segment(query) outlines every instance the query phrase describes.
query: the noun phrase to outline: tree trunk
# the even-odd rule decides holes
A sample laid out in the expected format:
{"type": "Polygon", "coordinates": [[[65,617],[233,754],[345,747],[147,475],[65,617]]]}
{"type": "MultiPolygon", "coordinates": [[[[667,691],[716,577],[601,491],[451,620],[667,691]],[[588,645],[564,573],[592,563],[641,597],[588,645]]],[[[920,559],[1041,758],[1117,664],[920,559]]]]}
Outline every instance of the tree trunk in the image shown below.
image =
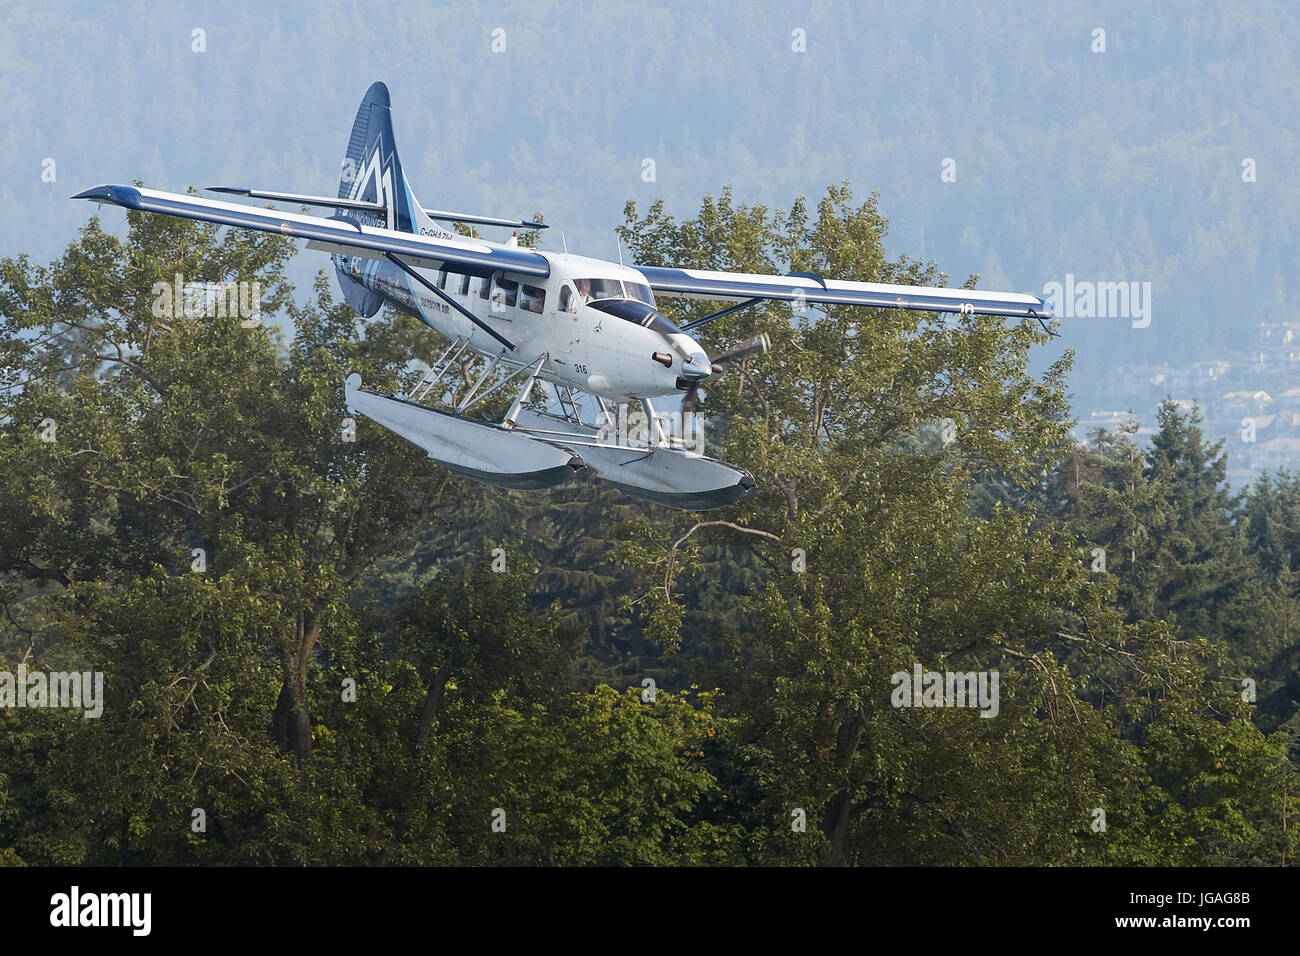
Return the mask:
{"type": "Polygon", "coordinates": [[[417,747],[423,744],[427,738],[432,719],[440,706],[449,677],[448,669],[444,666],[436,672],[429,686],[416,733],[416,743],[417,747]]]}
{"type": "Polygon", "coordinates": [[[823,815],[822,830],[830,845],[823,858],[824,865],[832,866],[847,866],[844,850],[844,844],[849,826],[852,794],[846,789],[836,794],[829,802],[823,815]]]}
{"type": "Polygon", "coordinates": [[[868,723],[865,713],[858,712],[849,723],[838,728],[835,735],[836,763],[844,772],[845,784],[828,802],[822,818],[822,832],[830,844],[822,860],[827,866],[847,866],[844,848],[851,820],[852,803],[856,787],[852,782],[852,765],[868,723]]]}
{"type": "Polygon", "coordinates": [[[314,610],[302,610],[297,615],[294,640],[287,645],[284,652],[284,681],[273,716],[272,736],[281,749],[304,761],[311,758],[312,737],[307,695],[307,664],[319,634],[319,622],[314,610]]]}

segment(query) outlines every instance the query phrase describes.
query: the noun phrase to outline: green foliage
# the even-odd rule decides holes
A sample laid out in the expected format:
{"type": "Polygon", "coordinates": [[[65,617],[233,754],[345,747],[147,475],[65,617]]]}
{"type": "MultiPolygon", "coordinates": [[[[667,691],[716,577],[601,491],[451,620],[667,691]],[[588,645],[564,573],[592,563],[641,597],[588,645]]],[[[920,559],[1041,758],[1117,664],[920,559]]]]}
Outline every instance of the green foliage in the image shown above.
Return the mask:
{"type": "MultiPolygon", "coordinates": [[[[1222,449],[1204,443],[1196,418],[1165,407],[1149,451],[1123,434],[1072,447],[1064,395],[1068,358],[1035,378],[1028,358],[1045,336],[1035,323],[849,308],[754,308],[704,327],[705,348],[720,351],[762,331],[774,346],[712,380],[701,401],[712,453],[750,469],[760,490],[726,511],[700,516],[643,505],[590,480],[537,496],[503,492],[449,477],[410,445],[363,419],[344,441],[343,378],[355,370],[377,391],[404,389],[441,344],[413,321],[383,313],[363,328],[321,275],[310,303],[294,306],[283,273],[288,241],[133,214],[125,241],[91,223],[57,263],[0,260],[0,362],[22,371],[0,394],[0,669],[102,671],[104,715],[17,707],[0,708],[0,864],[1088,864],[1286,864],[1300,839],[1295,772],[1297,487],[1286,474],[1237,500],[1222,492],[1222,449]],[[157,314],[154,284],[259,281],[263,322],[157,314]],[[894,685],[918,664],[926,671],[998,672],[997,709],[895,706],[894,685]],[[1104,572],[1089,566],[1094,546],[1110,558],[1104,572]],[[1258,701],[1243,699],[1243,676],[1256,682],[1258,701]],[[290,319],[292,340],[268,324],[290,319]]],[[[776,212],[719,194],[686,221],[629,204],[621,238],[637,261],[911,283],[945,282],[936,265],[886,257],[878,204],[834,186],[819,201],[776,212]]],[[[674,315],[684,321],[710,308],[699,302],[674,315]]]]}

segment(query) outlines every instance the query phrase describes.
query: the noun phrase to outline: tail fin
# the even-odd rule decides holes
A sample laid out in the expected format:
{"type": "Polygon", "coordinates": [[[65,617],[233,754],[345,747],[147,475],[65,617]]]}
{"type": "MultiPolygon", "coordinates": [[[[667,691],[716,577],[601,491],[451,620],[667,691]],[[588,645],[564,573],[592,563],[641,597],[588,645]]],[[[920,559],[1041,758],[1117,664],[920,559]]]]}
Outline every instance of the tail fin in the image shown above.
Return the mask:
{"type": "Polygon", "coordinates": [[[338,213],[369,225],[417,234],[444,237],[451,235],[431,221],[416,200],[402,171],[393,135],[389,94],[385,83],[375,82],[368,89],[357,112],[342,167],[338,197],[379,202],[387,208],[384,214],[338,209],[338,213]]]}

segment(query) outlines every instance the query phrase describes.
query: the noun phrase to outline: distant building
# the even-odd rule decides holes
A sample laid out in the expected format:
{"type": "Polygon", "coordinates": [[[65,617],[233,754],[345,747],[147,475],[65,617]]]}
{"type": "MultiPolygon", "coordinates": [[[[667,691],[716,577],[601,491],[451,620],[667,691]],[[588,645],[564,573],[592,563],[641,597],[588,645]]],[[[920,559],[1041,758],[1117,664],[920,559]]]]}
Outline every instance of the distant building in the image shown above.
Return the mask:
{"type": "Polygon", "coordinates": [[[1267,349],[1274,350],[1285,349],[1290,345],[1300,349],[1300,323],[1283,321],[1271,323],[1261,322],[1258,326],[1259,345],[1267,349]]]}
{"type": "Polygon", "coordinates": [[[1250,467],[1257,471],[1273,471],[1285,466],[1293,466],[1300,461],[1300,438],[1291,437],[1273,439],[1255,446],[1249,453],[1250,467]]]}
{"type": "Polygon", "coordinates": [[[1143,448],[1155,431],[1157,404],[1170,400],[1184,415],[1197,408],[1203,413],[1205,437],[1212,442],[1223,438],[1227,462],[1226,479],[1233,488],[1242,489],[1264,473],[1283,468],[1300,469],[1300,366],[1300,322],[1260,323],[1257,342],[1229,355],[1227,360],[1198,361],[1184,366],[1156,365],[1128,365],[1115,368],[1115,401],[1129,403],[1138,412],[1103,409],[1079,411],[1075,436],[1082,443],[1095,428],[1116,433],[1137,419],[1142,426],[1130,435],[1135,444],[1143,448]]]}
{"type": "Polygon", "coordinates": [[[1294,387],[1276,394],[1273,407],[1280,412],[1286,412],[1294,410],[1300,410],[1300,387],[1294,387]]]}
{"type": "Polygon", "coordinates": [[[1294,371],[1296,365],[1300,363],[1300,352],[1295,351],[1287,352],[1272,352],[1260,351],[1253,354],[1249,367],[1252,372],[1257,375],[1273,375],[1284,374],[1294,371]]]}
{"type": "Polygon", "coordinates": [[[1085,434],[1096,428],[1104,428],[1110,431],[1117,431],[1123,426],[1133,421],[1135,417],[1131,411],[1099,411],[1091,411],[1086,417],[1080,418],[1078,428],[1083,430],[1085,434]]]}
{"type": "Polygon", "coordinates": [[[1276,373],[1291,371],[1300,363],[1300,323],[1294,322],[1259,323],[1257,347],[1251,354],[1252,363],[1262,371],[1276,373]]]}
{"type": "Polygon", "coordinates": [[[1122,365],[1115,370],[1118,378],[1116,385],[1124,393],[1144,392],[1149,389],[1170,388],[1170,378],[1175,370],[1167,364],[1161,365],[1122,365]]]}
{"type": "Polygon", "coordinates": [[[1231,368],[1231,364],[1225,361],[1215,360],[1196,362],[1192,363],[1188,368],[1191,378],[1190,384],[1194,387],[1209,385],[1222,377],[1231,368]]]}
{"type": "Polygon", "coordinates": [[[1214,402],[1211,409],[1214,419],[1230,419],[1239,415],[1243,416],[1258,415],[1272,404],[1273,399],[1267,392],[1261,389],[1226,392],[1214,402]]]}

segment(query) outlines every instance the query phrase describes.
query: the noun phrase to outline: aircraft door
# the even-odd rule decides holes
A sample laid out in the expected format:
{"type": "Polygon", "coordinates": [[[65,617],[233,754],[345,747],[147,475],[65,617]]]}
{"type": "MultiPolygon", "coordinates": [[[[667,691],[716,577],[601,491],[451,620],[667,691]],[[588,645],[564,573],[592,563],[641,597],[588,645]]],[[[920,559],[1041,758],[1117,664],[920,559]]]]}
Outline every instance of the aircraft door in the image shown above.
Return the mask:
{"type": "Polygon", "coordinates": [[[579,320],[580,308],[580,300],[570,281],[562,281],[556,297],[554,311],[555,344],[558,351],[565,354],[573,353],[574,343],[579,335],[580,324],[579,320]]]}

